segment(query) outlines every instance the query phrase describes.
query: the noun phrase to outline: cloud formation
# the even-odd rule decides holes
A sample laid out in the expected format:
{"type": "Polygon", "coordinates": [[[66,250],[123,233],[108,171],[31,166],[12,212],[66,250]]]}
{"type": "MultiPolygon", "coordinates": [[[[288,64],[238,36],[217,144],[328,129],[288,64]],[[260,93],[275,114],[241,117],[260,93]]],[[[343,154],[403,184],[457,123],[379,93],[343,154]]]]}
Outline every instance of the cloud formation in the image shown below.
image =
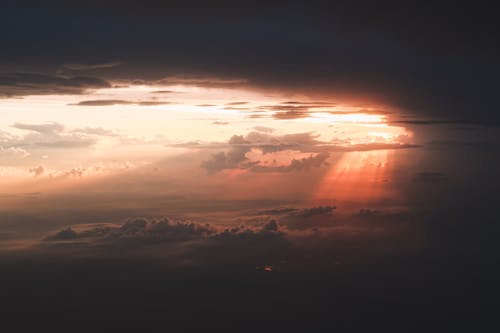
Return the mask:
{"type": "Polygon", "coordinates": [[[331,152],[341,152],[368,151],[374,150],[419,148],[419,145],[396,143],[372,143],[339,145],[332,142],[320,141],[317,136],[311,132],[280,135],[274,135],[270,129],[264,127],[264,131],[253,131],[245,135],[233,135],[226,144],[202,144],[198,142],[176,145],[180,147],[199,149],[217,149],[226,148],[227,150],[213,154],[211,159],[202,162],[201,167],[210,173],[214,173],[227,169],[244,169],[257,172],[283,172],[306,171],[312,168],[316,168],[326,164],[331,152]],[[259,150],[263,155],[286,151],[310,154],[306,157],[293,158],[288,165],[263,165],[258,161],[252,160],[246,155],[253,150],[259,150]]]}
{"type": "Polygon", "coordinates": [[[36,73],[0,73],[0,97],[26,96],[33,95],[64,94],[82,94],[94,89],[108,88],[112,85],[107,81],[99,78],[82,76],[76,76],[70,77],[53,75],[36,73]]]}
{"type": "Polygon", "coordinates": [[[66,132],[64,125],[54,122],[50,123],[40,124],[14,123],[11,127],[30,132],[22,137],[10,135],[0,136],[0,143],[5,146],[34,147],[70,148],[87,147],[93,145],[98,141],[95,135],[89,135],[88,133],[80,132],[66,132]]]}
{"type": "Polygon", "coordinates": [[[39,166],[33,167],[29,169],[29,172],[35,176],[33,177],[38,177],[43,175],[45,171],[45,170],[44,166],[40,165],[39,166]]]}
{"type": "Polygon", "coordinates": [[[153,106],[170,104],[170,102],[164,101],[136,101],[124,100],[113,99],[109,100],[87,100],[74,103],[68,105],[83,106],[104,106],[125,105],[148,106],[153,106]]]}
{"type": "Polygon", "coordinates": [[[63,64],[62,67],[66,69],[77,71],[86,71],[100,69],[110,68],[122,65],[124,63],[122,62],[105,62],[107,63],[87,64],[79,64],[73,63],[63,64]]]}
{"type": "Polygon", "coordinates": [[[274,220],[269,221],[260,227],[238,226],[227,228],[219,226],[169,218],[163,218],[158,220],[142,218],[133,218],[120,225],[110,225],[86,226],[82,229],[78,230],[73,227],[68,227],[58,231],[45,237],[44,241],[49,243],[60,242],[86,242],[85,244],[92,246],[97,245],[104,245],[109,246],[114,245],[135,246],[158,244],[164,243],[168,244],[189,242],[198,240],[211,241],[262,239],[280,238],[285,235],[280,231],[278,223],[274,220]]]}
{"type": "Polygon", "coordinates": [[[14,157],[19,158],[24,158],[30,155],[30,153],[23,149],[18,147],[11,147],[5,148],[1,146],[0,147],[0,157],[5,158],[10,158],[14,157]]]}

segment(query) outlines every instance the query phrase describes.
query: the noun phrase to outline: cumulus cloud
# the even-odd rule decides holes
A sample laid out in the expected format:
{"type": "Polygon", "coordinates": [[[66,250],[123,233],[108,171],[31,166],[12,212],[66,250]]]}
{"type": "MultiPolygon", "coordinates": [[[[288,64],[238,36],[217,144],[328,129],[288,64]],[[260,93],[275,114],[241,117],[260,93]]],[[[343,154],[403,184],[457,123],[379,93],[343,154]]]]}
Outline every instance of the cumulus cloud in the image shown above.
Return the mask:
{"type": "Polygon", "coordinates": [[[342,152],[365,151],[389,149],[400,149],[417,148],[421,146],[405,143],[388,143],[378,142],[359,144],[339,144],[335,141],[329,142],[318,140],[318,136],[310,132],[281,135],[274,135],[266,131],[253,131],[245,135],[234,135],[225,143],[202,144],[197,142],[176,145],[180,147],[204,149],[226,148],[227,150],[212,155],[211,159],[205,161],[200,165],[210,173],[236,168],[260,172],[288,172],[306,170],[328,164],[327,160],[331,152],[342,152]],[[253,150],[261,151],[263,155],[286,151],[302,153],[310,154],[306,157],[302,156],[292,159],[288,165],[264,165],[257,161],[249,159],[247,154],[253,150]]]}
{"type": "Polygon", "coordinates": [[[112,87],[110,83],[102,79],[94,77],[76,76],[69,77],[67,76],[52,75],[36,73],[0,73],[0,97],[22,96],[33,95],[62,94],[81,94],[93,89],[107,88],[112,87]]]}
{"type": "Polygon", "coordinates": [[[315,207],[298,208],[292,207],[277,208],[268,210],[264,210],[257,213],[258,215],[267,216],[274,216],[274,218],[268,225],[268,227],[274,227],[274,225],[269,224],[274,221],[277,225],[276,219],[280,222],[280,225],[289,230],[301,230],[312,229],[320,227],[331,227],[333,223],[333,213],[337,208],[334,206],[317,206],[315,207]]]}
{"type": "Polygon", "coordinates": [[[289,165],[279,166],[266,166],[256,165],[252,166],[251,170],[257,172],[285,172],[306,171],[312,168],[316,168],[329,164],[325,161],[329,158],[330,154],[325,152],[323,152],[314,156],[312,155],[308,157],[299,159],[292,159],[289,165]]]}
{"type": "Polygon", "coordinates": [[[166,218],[159,220],[150,220],[143,218],[135,218],[127,221],[123,224],[118,226],[111,225],[92,227],[79,231],[75,231],[72,227],[65,228],[45,238],[46,241],[61,241],[83,239],[87,240],[92,239],[103,242],[124,242],[128,241],[157,242],[169,241],[178,242],[185,241],[196,238],[204,237],[215,233],[215,230],[208,226],[189,222],[175,221],[166,218]]]}
{"type": "Polygon", "coordinates": [[[317,206],[319,207],[305,208],[304,209],[292,214],[293,215],[304,218],[320,215],[330,214],[337,208],[334,206],[317,206]]]}
{"type": "Polygon", "coordinates": [[[40,166],[33,167],[29,169],[29,172],[35,176],[33,177],[38,177],[44,174],[45,170],[45,169],[42,165],[38,165],[40,166]]]}
{"type": "Polygon", "coordinates": [[[201,167],[208,171],[210,173],[214,173],[225,169],[242,168],[246,169],[257,162],[250,162],[246,156],[250,149],[251,148],[243,146],[244,147],[234,147],[227,152],[220,152],[212,155],[212,158],[208,160],[201,163],[201,167]]]}
{"type": "Polygon", "coordinates": [[[163,218],[158,220],[142,218],[133,218],[120,225],[109,225],[87,226],[78,230],[78,226],[65,228],[45,237],[43,241],[48,242],[86,241],[95,244],[107,245],[128,244],[144,245],[162,243],[179,243],[197,240],[224,240],[255,239],[279,237],[283,236],[278,224],[275,220],[271,220],[260,227],[254,227],[238,226],[227,228],[222,228],[218,226],[183,220],[177,220],[170,218],[163,218]]]}

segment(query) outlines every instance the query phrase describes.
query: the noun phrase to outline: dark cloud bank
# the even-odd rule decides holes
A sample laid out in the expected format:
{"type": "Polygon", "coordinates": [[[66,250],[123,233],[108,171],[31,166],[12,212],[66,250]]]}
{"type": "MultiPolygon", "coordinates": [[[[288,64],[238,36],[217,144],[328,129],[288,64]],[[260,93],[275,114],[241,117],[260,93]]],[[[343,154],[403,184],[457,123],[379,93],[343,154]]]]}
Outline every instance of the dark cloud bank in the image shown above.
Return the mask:
{"type": "MultiPolygon", "coordinates": [[[[61,67],[78,74],[87,72],[109,78],[156,80],[184,76],[185,83],[206,84],[206,80],[196,79],[197,75],[217,76],[219,83],[239,84],[246,82],[256,86],[295,90],[315,94],[332,93],[337,96],[348,95],[364,99],[374,98],[430,118],[498,125],[496,82],[499,75],[498,21],[490,1],[434,3],[387,1],[352,1],[267,3],[226,2],[208,3],[171,1],[159,4],[152,1],[75,1],[70,3],[52,0],[41,3],[33,1],[7,1],[0,15],[2,50],[0,68],[6,71],[30,69],[47,74],[1,74],[3,95],[22,94],[24,89],[47,91],[46,84],[63,92],[89,87],[106,85],[105,80],[76,78],[66,79],[48,76],[61,67]]],[[[277,114],[277,118],[294,116],[294,112],[277,114]]]]}
{"type": "MultiPolygon", "coordinates": [[[[74,225],[50,232],[29,252],[10,252],[1,256],[2,268],[0,290],[7,301],[4,312],[20,331],[36,326],[62,331],[79,322],[73,330],[150,330],[167,327],[181,331],[196,331],[209,327],[224,331],[302,331],[310,329],[380,329],[395,331],[404,329],[419,330],[432,326],[444,330],[454,330],[495,327],[498,272],[494,268],[497,255],[482,252],[474,238],[482,233],[468,229],[457,235],[458,229],[448,227],[455,224],[466,226],[470,210],[462,206],[450,209],[454,202],[441,199],[436,208],[410,212],[395,212],[367,207],[346,214],[343,208],[328,206],[307,207],[281,206],[263,210],[234,212],[237,219],[246,216],[249,220],[231,225],[200,222],[179,217],[155,219],[133,218],[121,224],[74,225]],[[270,272],[259,267],[273,267],[270,272]]],[[[492,222],[479,212],[484,226],[492,222]]],[[[475,210],[484,212],[484,206],[473,205],[475,210]]],[[[493,244],[489,238],[479,242],[493,244]]]]}

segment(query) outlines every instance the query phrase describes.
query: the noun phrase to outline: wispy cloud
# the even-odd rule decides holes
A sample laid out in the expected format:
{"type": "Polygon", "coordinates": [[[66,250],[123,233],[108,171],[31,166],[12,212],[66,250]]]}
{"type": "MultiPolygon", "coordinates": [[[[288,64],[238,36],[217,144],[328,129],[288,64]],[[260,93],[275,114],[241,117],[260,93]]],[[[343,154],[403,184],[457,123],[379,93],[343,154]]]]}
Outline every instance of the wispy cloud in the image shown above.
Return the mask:
{"type": "Polygon", "coordinates": [[[67,76],[43,74],[37,73],[20,72],[18,73],[0,73],[0,97],[39,95],[58,94],[83,94],[93,89],[108,88],[112,86],[108,81],[96,77],[76,76],[67,76]]]}
{"type": "Polygon", "coordinates": [[[110,68],[119,66],[123,64],[123,62],[116,61],[114,62],[110,62],[91,64],[83,64],[73,63],[63,64],[62,67],[66,69],[77,71],[84,71],[100,69],[110,68]]]}
{"type": "Polygon", "coordinates": [[[149,101],[135,101],[125,100],[111,99],[109,100],[87,100],[69,104],[67,105],[86,106],[103,106],[124,105],[128,105],[147,106],[166,105],[171,103],[167,101],[155,101],[157,100],[149,101]]]}

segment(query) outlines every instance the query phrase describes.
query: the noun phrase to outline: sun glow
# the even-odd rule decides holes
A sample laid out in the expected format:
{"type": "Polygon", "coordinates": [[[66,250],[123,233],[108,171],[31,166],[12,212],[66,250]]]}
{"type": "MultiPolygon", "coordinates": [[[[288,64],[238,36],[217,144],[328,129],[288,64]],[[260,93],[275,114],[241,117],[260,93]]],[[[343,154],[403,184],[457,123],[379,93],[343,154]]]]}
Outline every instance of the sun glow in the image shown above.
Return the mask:
{"type": "Polygon", "coordinates": [[[347,123],[370,124],[377,124],[385,122],[385,115],[379,115],[360,113],[351,113],[341,114],[321,112],[316,112],[310,116],[303,119],[307,121],[318,122],[339,123],[347,123]]]}
{"type": "Polygon", "coordinates": [[[367,201],[382,200],[390,197],[394,194],[389,190],[387,184],[391,181],[390,177],[392,172],[391,163],[392,150],[377,150],[376,151],[354,152],[344,153],[330,168],[314,191],[312,198],[313,201],[328,200],[353,201],[367,201]]]}
{"type": "MultiPolygon", "coordinates": [[[[232,149],[228,141],[232,136],[260,140],[257,147],[251,145],[243,155],[218,155],[232,160],[222,161],[223,174],[237,176],[252,171],[267,172],[295,172],[299,170],[315,170],[321,163],[309,168],[325,154],[335,151],[350,151],[351,147],[374,144],[380,145],[401,143],[400,138],[408,138],[405,128],[388,125],[386,113],[375,114],[376,109],[384,110],[382,106],[362,107],[339,104],[329,100],[315,101],[305,97],[274,94],[227,86],[208,87],[185,84],[156,85],[115,83],[111,88],[99,89],[76,95],[35,95],[17,99],[5,99],[0,105],[3,116],[0,120],[0,151],[3,155],[0,175],[4,176],[1,184],[19,180],[26,184],[52,183],[56,182],[81,183],[83,179],[117,175],[130,165],[138,166],[153,165],[159,161],[199,150],[207,156],[232,149]]],[[[373,197],[381,193],[377,189],[386,177],[389,150],[346,152],[340,160],[328,159],[331,169],[315,192],[314,197],[349,197],[353,195],[373,197]]],[[[359,150],[374,149],[367,146],[359,150]]],[[[193,163],[199,169],[200,162],[193,163]]]]}

